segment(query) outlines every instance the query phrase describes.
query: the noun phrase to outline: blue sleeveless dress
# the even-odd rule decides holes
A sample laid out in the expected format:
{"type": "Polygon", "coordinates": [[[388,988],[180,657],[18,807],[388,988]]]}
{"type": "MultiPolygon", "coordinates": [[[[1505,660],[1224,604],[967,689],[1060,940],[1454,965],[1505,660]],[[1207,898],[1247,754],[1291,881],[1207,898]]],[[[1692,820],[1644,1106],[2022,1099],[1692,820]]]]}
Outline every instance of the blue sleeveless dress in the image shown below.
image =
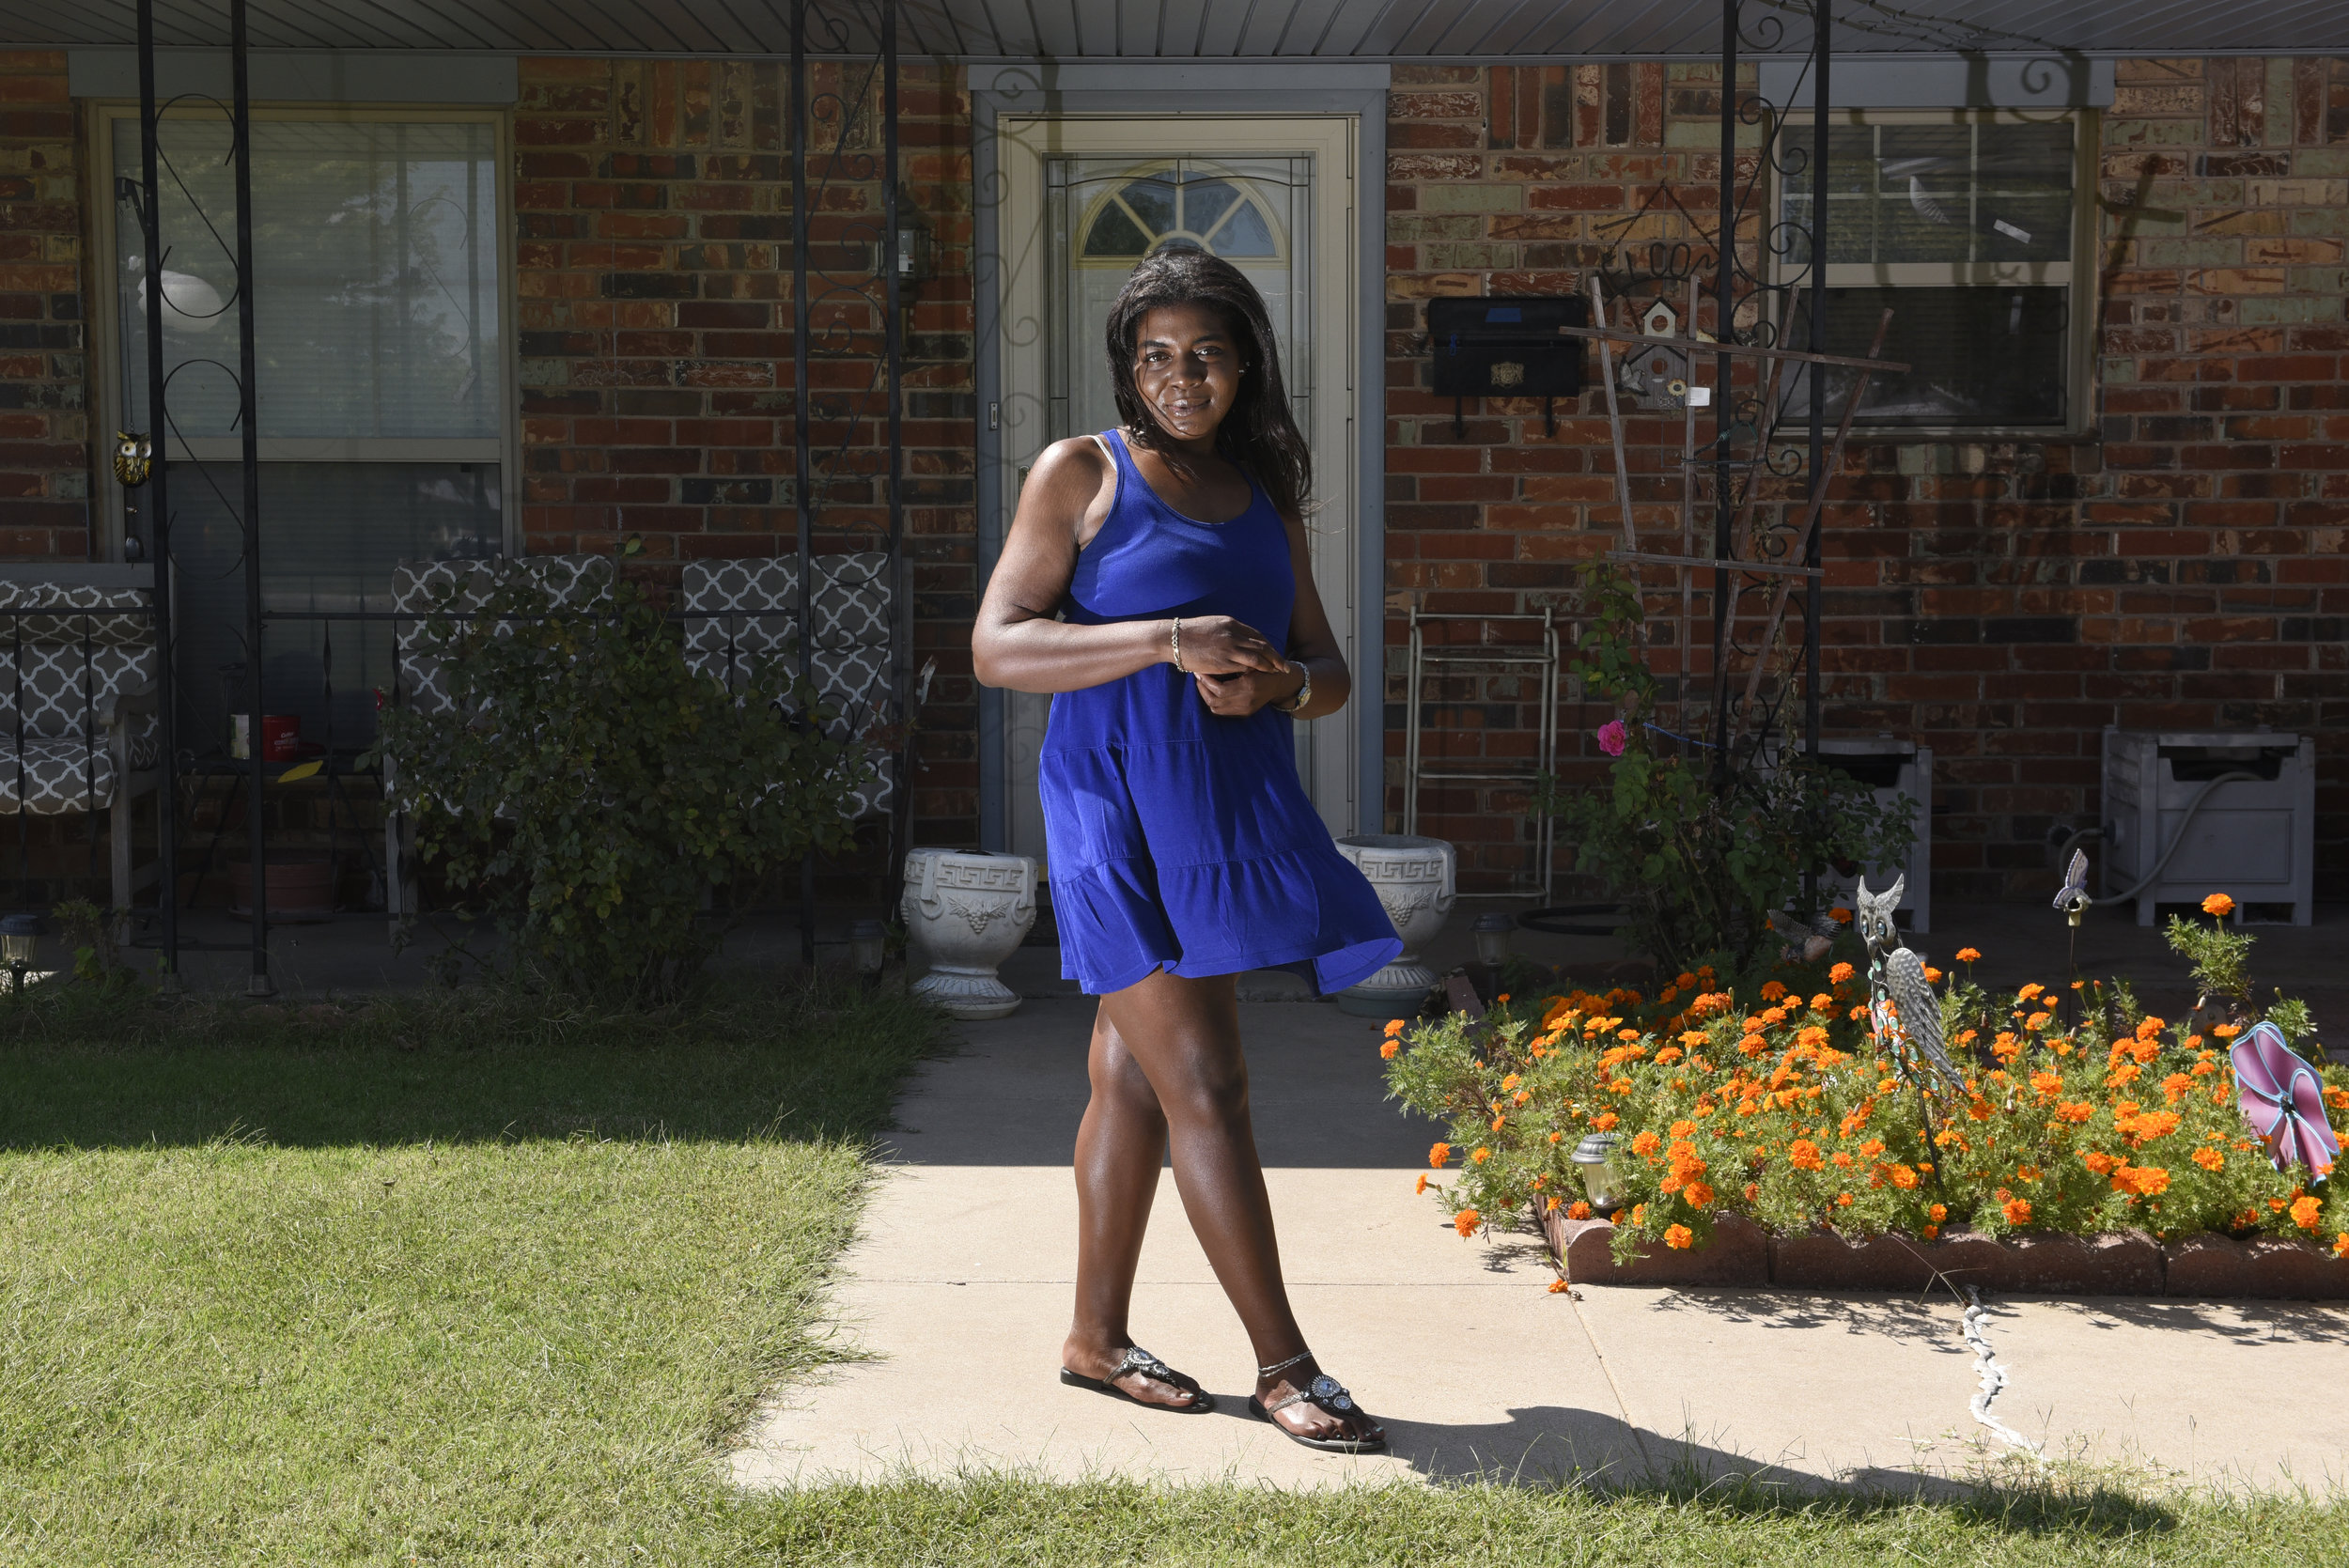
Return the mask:
{"type": "MultiPolygon", "coordinates": [[[[1112,683],[1054,695],[1038,767],[1052,901],[1066,976],[1095,995],[1124,989],[1159,969],[1189,978],[1310,962],[1317,987],[1328,993],[1366,979],[1402,951],[1393,927],[1364,877],[1340,854],[1303,789],[1296,767],[1292,718],[1268,706],[1243,720],[1214,715],[1200,699],[1190,676],[1159,662],[1112,683]]],[[[1297,590],[1285,528],[1266,492],[1252,480],[1250,508],[1225,524],[1203,524],[1173,511],[1141,476],[1119,432],[1103,436],[1117,466],[1117,490],[1110,515],[1079,557],[1063,616],[1077,625],[1217,613],[1237,617],[1284,648],[1297,590]]]]}

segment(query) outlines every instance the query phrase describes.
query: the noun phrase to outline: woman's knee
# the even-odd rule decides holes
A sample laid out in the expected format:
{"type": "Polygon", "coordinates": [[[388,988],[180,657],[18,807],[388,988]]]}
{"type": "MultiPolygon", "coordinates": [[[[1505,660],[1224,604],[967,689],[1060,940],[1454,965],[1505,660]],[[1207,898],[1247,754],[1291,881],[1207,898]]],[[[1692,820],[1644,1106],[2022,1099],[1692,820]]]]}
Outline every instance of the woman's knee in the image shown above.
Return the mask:
{"type": "Polygon", "coordinates": [[[1171,1121],[1190,1125],[1231,1125],[1245,1122],[1249,1111],[1249,1082],[1245,1063],[1237,1052],[1204,1050],[1184,1053],[1178,1083],[1161,1087],[1160,1096],[1171,1121]]]}
{"type": "Polygon", "coordinates": [[[1088,1058],[1088,1071],[1093,1097],[1117,1105],[1120,1109],[1159,1113],[1159,1098],[1142,1066],[1112,1028],[1104,1022],[1088,1058]]]}

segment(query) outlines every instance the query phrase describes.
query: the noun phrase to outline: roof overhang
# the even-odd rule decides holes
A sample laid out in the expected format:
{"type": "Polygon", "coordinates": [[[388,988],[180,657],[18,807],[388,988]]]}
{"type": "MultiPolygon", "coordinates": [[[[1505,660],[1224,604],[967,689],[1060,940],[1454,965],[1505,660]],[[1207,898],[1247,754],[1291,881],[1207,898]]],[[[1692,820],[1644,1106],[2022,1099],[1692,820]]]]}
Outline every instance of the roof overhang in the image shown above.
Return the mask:
{"type": "MultiPolygon", "coordinates": [[[[898,13],[902,54],[978,61],[1176,59],[1525,63],[1718,56],[1722,24],[1720,0],[902,0],[898,13]]],[[[794,0],[250,0],[250,38],[255,50],[425,50],[514,54],[588,53],[769,56],[789,52],[794,0]]],[[[1838,54],[2096,56],[2229,54],[2349,54],[2349,5],[2338,0],[1845,0],[1833,14],[1838,54]]],[[[132,0],[0,0],[0,41],[19,47],[131,46],[137,36],[132,0]]],[[[877,1],[808,5],[807,49],[817,54],[872,54],[879,42],[877,1]]],[[[1744,0],[1745,53],[1802,54],[1811,47],[1811,6],[1787,0],[1744,0]]],[[[226,0],[157,0],[156,35],[162,46],[222,47],[228,41],[226,0]]]]}

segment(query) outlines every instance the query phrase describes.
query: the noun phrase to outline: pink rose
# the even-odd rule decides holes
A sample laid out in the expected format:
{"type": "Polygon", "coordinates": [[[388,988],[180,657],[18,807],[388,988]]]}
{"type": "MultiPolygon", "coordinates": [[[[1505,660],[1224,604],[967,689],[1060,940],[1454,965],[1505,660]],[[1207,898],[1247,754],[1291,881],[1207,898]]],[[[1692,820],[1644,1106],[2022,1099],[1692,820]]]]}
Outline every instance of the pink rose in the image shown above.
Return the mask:
{"type": "Polygon", "coordinates": [[[1625,725],[1621,720],[1612,720],[1596,731],[1599,747],[1610,756],[1621,756],[1626,749],[1627,741],[1627,733],[1625,725]]]}

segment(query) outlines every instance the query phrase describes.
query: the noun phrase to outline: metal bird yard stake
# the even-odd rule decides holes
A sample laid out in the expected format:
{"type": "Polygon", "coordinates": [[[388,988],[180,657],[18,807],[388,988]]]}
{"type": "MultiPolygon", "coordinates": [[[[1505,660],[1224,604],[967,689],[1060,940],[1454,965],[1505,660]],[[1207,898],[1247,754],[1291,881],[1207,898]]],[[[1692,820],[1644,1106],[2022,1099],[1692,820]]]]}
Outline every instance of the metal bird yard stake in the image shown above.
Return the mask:
{"type": "MultiPolygon", "coordinates": [[[[1939,1004],[1927,980],[1921,956],[1904,945],[1894,924],[1894,912],[1905,889],[1905,874],[1886,893],[1871,894],[1863,877],[1855,890],[1855,924],[1870,956],[1869,982],[1872,1032],[1901,1075],[1918,1093],[1921,1132],[1928,1149],[1936,1149],[1928,1092],[1968,1093],[1963,1079],[1945,1052],[1939,1004]]],[[[1932,1161],[1936,1188],[1940,1186],[1937,1157],[1932,1161]]]]}

